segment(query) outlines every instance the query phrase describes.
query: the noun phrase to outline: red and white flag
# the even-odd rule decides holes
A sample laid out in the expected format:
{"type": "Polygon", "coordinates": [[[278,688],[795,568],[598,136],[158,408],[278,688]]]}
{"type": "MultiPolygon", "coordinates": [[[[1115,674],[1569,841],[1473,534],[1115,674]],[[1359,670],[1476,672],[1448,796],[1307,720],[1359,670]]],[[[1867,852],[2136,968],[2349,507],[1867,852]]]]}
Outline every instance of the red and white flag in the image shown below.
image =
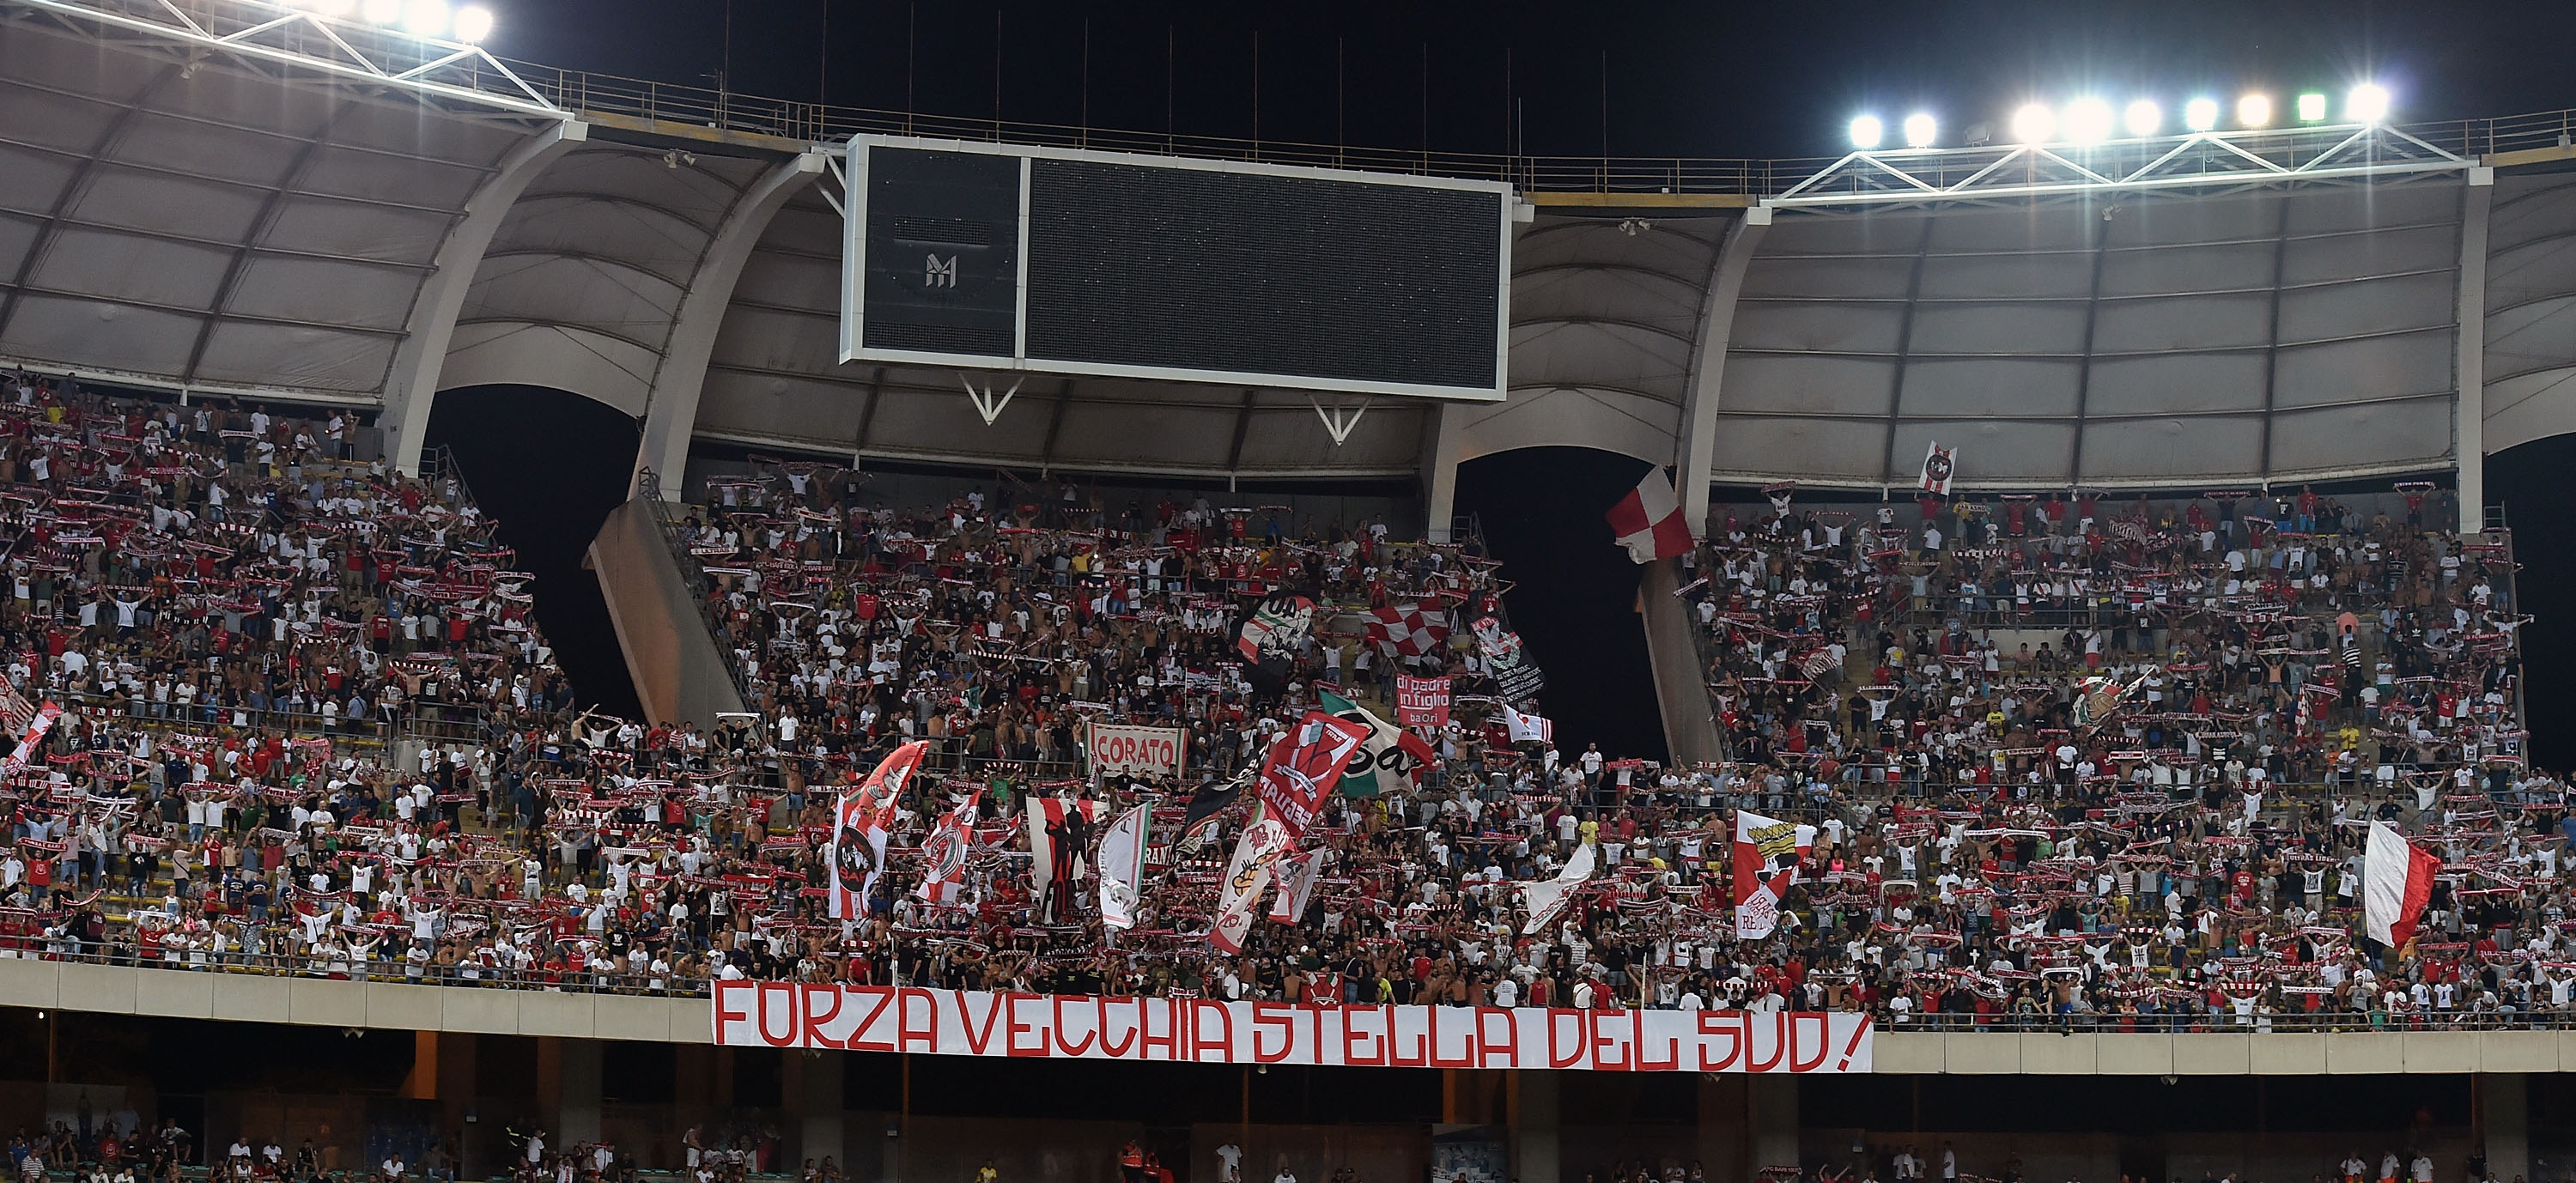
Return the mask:
{"type": "Polygon", "coordinates": [[[1423,656],[1433,651],[1446,640],[1449,630],[1444,618],[1424,611],[1418,604],[1373,609],[1367,629],[1369,638],[1404,656],[1423,656]]]}
{"type": "Polygon", "coordinates": [[[1619,545],[1627,549],[1634,563],[1643,564],[1686,553],[1693,541],[1673,486],[1660,467],[1649,469],[1640,483],[1605,514],[1619,545]]]}
{"type": "Polygon", "coordinates": [[[37,749],[62,713],[61,707],[48,700],[27,722],[24,735],[12,753],[0,767],[0,771],[10,775],[16,775],[25,771],[37,749]]]}
{"type": "Polygon", "coordinates": [[[1301,838],[1325,798],[1373,731],[1365,725],[1311,709],[1273,745],[1257,780],[1256,793],[1272,820],[1284,827],[1289,839],[1301,838]]]}
{"type": "Polygon", "coordinates": [[[1507,736],[1512,743],[1530,742],[1553,743],[1553,727],[1551,721],[1535,714],[1523,714],[1505,703],[1502,707],[1507,736]]]}
{"type": "Polygon", "coordinates": [[[1738,809],[1732,852],[1732,875],[1737,938],[1751,940],[1769,937],[1776,927],[1780,903],[1789,887],[1796,883],[1798,869],[1812,847],[1816,831],[1813,826],[1782,821],[1738,809]]]}
{"type": "Polygon", "coordinates": [[[1442,728],[1448,724],[1451,698],[1450,679],[1446,677],[1426,678],[1399,675],[1397,687],[1397,721],[1401,726],[1431,730],[1442,728]]]}
{"type": "Polygon", "coordinates": [[[829,918],[837,920],[857,920],[867,915],[869,895],[883,870],[887,839],[901,794],[926,752],[927,742],[917,741],[904,744],[885,758],[863,782],[846,788],[838,799],[828,858],[830,885],[828,890],[829,918]]]}
{"type": "Polygon", "coordinates": [[[2363,888],[2367,935],[2393,949],[2404,946],[2414,933],[2441,863],[2440,857],[2412,844],[2386,821],[2371,822],[2364,863],[2363,888]]]}
{"type": "Polygon", "coordinates": [[[1277,818],[1264,816],[1252,822],[1241,835],[1222,882],[1219,906],[1208,937],[1212,946],[1229,955],[1239,953],[1256,914],[1257,907],[1272,878],[1273,866],[1286,852],[1295,839],[1277,818]]]}
{"type": "Polygon", "coordinates": [[[1306,913],[1312,902],[1324,868],[1333,856],[1330,848],[1319,848],[1284,860],[1276,868],[1278,887],[1268,918],[1277,923],[1294,924],[1306,913]]]}
{"type": "Polygon", "coordinates": [[[1955,470],[1955,448],[1945,448],[1932,441],[1928,446],[1921,473],[1920,487],[1923,491],[1942,496],[1948,495],[1955,470]]]}
{"type": "Polygon", "coordinates": [[[974,820],[982,791],[979,787],[966,802],[942,816],[922,846],[923,878],[916,892],[920,898],[933,903],[947,903],[954,894],[971,852],[974,820]]]}

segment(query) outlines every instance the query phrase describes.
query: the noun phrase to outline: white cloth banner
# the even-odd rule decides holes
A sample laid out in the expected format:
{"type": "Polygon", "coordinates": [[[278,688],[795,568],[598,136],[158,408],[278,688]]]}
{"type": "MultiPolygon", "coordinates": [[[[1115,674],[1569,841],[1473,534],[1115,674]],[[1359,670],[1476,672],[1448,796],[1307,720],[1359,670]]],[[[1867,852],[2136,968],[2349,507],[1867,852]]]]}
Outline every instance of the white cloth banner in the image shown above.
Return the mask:
{"type": "Polygon", "coordinates": [[[1714,1011],[1395,1006],[1311,1007],[1280,1002],[1010,994],[940,989],[718,980],[713,985],[713,1040],[720,1045],[1035,1058],[1293,1065],[1842,1074],[1870,1072],[1874,1029],[1866,1014],[1714,1011]]]}
{"type": "Polygon", "coordinates": [[[1153,775],[1177,779],[1185,767],[1188,734],[1181,729],[1100,723],[1090,723],[1087,746],[1091,772],[1096,775],[1153,775]]]}
{"type": "Polygon", "coordinates": [[[1131,929],[1136,923],[1150,815],[1148,804],[1131,808],[1110,825],[1098,845],[1100,907],[1104,925],[1113,930],[1131,929]]]}

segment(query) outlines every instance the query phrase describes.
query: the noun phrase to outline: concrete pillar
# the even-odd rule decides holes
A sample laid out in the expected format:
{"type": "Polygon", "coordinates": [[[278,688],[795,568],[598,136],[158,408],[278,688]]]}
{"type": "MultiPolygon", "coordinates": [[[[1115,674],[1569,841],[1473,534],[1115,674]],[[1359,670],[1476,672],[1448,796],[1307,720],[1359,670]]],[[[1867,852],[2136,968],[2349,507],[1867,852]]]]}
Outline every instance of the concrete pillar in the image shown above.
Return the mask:
{"type": "Polygon", "coordinates": [[[2483,416],[2483,376],[2489,216],[2492,202],[2494,170],[2489,167],[2471,167],[2463,199],[2463,221],[2456,296],[2458,338],[2455,348],[2455,444],[2458,482],[2458,532],[2465,536],[2483,530],[2485,513],[2483,416]]]}
{"type": "Polygon", "coordinates": [[[596,1040],[549,1040],[558,1049],[556,1146],[567,1148],[600,1140],[603,1078],[603,1046],[596,1040]]]}
{"type": "Polygon", "coordinates": [[[1744,217],[1727,235],[1712,268],[1697,327],[1682,422],[1674,458],[1676,492],[1686,521],[1695,537],[1708,534],[1710,487],[1724,368],[1737,303],[1751,259],[1771,221],[1771,209],[1759,206],[1746,210],[1744,217]]]}
{"type": "Polygon", "coordinates": [[[1561,1073],[1550,1071],[1521,1071],[1511,1075],[1508,1097],[1512,1175],[1519,1183],[1561,1183],[1561,1073]]]}
{"type": "Polygon", "coordinates": [[[436,1034],[436,1070],[435,1095],[441,1106],[441,1132],[458,1158],[459,1178],[476,1179],[489,1177],[467,1131],[467,1118],[474,1115],[477,1037],[471,1033],[447,1032],[436,1034]]]}
{"type": "Polygon", "coordinates": [[[1463,446],[1466,423],[1475,408],[1454,402],[1440,402],[1429,413],[1432,420],[1425,432],[1422,463],[1426,539],[1434,543],[1451,543],[1455,516],[1455,484],[1463,446]]]}
{"type": "Polygon", "coordinates": [[[812,1051],[783,1054],[781,1098],[794,1120],[791,1127],[793,1156],[781,1169],[799,1169],[806,1158],[820,1163],[828,1156],[836,1166],[845,1165],[846,1143],[844,1096],[844,1064],[842,1058],[812,1051]]]}
{"type": "Polygon", "coordinates": [[[520,194],[546,168],[586,140],[588,124],[569,119],[556,128],[530,137],[505,157],[469,200],[463,217],[449,231],[433,261],[433,269],[413,306],[393,361],[378,422],[387,459],[403,473],[418,474],[426,425],[461,307],[485,253],[520,194]]]}
{"type": "Polygon", "coordinates": [[[1747,1075],[1703,1073],[1697,1079],[1697,1110],[1695,1155],[1706,1171],[1709,1183],[1745,1183],[1740,1169],[1750,1156],[1746,1135],[1749,1100],[1747,1094],[1747,1075]]]}
{"type": "Polygon", "coordinates": [[[2507,1183],[2530,1177],[2528,1076],[2508,1073],[2477,1076],[2480,1124],[2490,1172],[2507,1183]]]}
{"type": "Polygon", "coordinates": [[[1763,1169],[1776,1166],[1794,1168],[1800,1165],[1800,1122],[1798,1082],[1793,1076],[1764,1075],[1747,1077],[1746,1137],[1748,1149],[1746,1179],[1751,1179],[1763,1169]]]}

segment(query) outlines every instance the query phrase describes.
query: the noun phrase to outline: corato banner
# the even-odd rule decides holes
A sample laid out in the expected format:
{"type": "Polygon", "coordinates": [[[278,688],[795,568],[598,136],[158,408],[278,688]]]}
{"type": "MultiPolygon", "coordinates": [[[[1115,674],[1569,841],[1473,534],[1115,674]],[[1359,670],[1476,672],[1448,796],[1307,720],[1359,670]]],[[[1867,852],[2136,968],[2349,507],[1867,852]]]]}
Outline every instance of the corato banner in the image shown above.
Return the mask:
{"type": "Polygon", "coordinates": [[[1275,1002],[1010,994],[939,989],[718,980],[713,989],[713,1037],[716,1044],[996,1057],[1296,1065],[1839,1074],[1871,1071],[1873,1026],[1866,1014],[1398,1006],[1313,1007],[1275,1002]]]}

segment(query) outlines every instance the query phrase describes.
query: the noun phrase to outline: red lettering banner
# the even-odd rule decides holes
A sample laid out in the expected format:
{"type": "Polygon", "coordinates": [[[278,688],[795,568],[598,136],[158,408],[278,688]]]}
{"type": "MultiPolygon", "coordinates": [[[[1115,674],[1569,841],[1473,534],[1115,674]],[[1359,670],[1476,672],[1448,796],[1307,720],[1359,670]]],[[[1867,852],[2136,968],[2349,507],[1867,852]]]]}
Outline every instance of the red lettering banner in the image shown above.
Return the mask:
{"type": "Polygon", "coordinates": [[[1871,1072],[1873,1027],[1867,1014],[1400,1006],[1315,1007],[1275,1002],[1010,994],[939,989],[720,980],[713,985],[713,1039],[716,1044],[1020,1058],[1446,1068],[1546,1068],[1622,1071],[1849,1074],[1871,1072]]]}

